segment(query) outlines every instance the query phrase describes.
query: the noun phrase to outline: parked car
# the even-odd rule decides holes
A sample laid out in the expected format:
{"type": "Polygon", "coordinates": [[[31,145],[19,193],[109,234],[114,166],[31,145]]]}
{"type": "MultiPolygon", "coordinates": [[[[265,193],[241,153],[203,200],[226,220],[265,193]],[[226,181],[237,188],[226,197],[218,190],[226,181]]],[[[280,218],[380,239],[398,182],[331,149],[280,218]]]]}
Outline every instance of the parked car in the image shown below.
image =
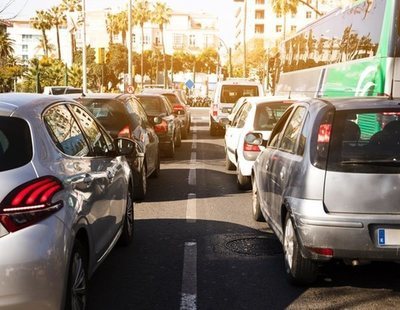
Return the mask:
{"type": "Polygon", "coordinates": [[[75,94],[81,94],[83,93],[83,89],[70,86],[45,86],[44,89],[43,94],[52,95],[75,94]]]}
{"type": "Polygon", "coordinates": [[[233,120],[228,122],[224,138],[226,158],[226,168],[229,170],[237,170],[237,180],[238,188],[244,190],[251,188],[251,172],[253,164],[258,155],[266,145],[273,127],[283,114],[286,109],[293,103],[293,100],[288,100],[287,97],[273,97],[242,97],[238,102],[239,108],[232,112],[235,114],[229,116],[233,120]]]}
{"type": "Polygon", "coordinates": [[[159,139],[155,131],[153,124],[149,121],[146,113],[141,104],[135,96],[130,94],[114,94],[110,93],[106,94],[91,94],[79,97],[78,101],[89,109],[111,135],[113,138],[120,137],[126,137],[135,141],[137,145],[136,152],[132,154],[127,158],[133,172],[135,184],[134,196],[135,200],[143,200],[147,191],[147,178],[151,176],[158,177],[160,170],[159,139]]]}
{"type": "Polygon", "coordinates": [[[267,146],[254,163],[252,176],[253,188],[253,217],[259,221],[264,217],[283,245],[286,270],[289,280],[294,283],[309,283],[315,280],[317,275],[317,264],[339,258],[354,265],[368,261],[400,261],[400,231],[400,208],[398,203],[400,196],[399,178],[400,168],[400,110],[399,101],[379,98],[355,98],[351,99],[325,100],[316,99],[297,102],[289,108],[274,127],[267,146]]]}
{"type": "Polygon", "coordinates": [[[232,110],[233,106],[241,97],[260,96],[264,96],[264,91],[261,83],[247,79],[229,79],[225,81],[217,82],[213,100],[210,105],[209,126],[209,132],[212,137],[225,130],[225,124],[220,121],[226,119],[232,110]]]}
{"type": "Polygon", "coordinates": [[[169,157],[174,157],[175,153],[175,147],[181,146],[181,121],[174,113],[170,103],[165,96],[156,94],[140,94],[136,96],[140,101],[150,119],[154,124],[155,131],[158,136],[161,150],[169,157]]]}
{"type": "Polygon", "coordinates": [[[132,239],[134,218],[132,197],[133,189],[133,179],[128,163],[123,155],[129,155],[134,149],[134,141],[124,138],[112,139],[105,130],[83,106],[67,98],[43,95],[14,93],[0,95],[0,250],[0,308],[13,309],[68,309],[75,308],[84,309],[86,305],[88,280],[119,239],[123,244],[129,244],[132,239]]]}
{"type": "Polygon", "coordinates": [[[190,107],[187,103],[186,98],[182,90],[172,89],[167,89],[149,88],[143,90],[142,94],[160,94],[168,98],[172,105],[174,113],[178,116],[181,121],[181,138],[186,139],[189,132],[190,132],[191,122],[191,116],[190,107]]]}

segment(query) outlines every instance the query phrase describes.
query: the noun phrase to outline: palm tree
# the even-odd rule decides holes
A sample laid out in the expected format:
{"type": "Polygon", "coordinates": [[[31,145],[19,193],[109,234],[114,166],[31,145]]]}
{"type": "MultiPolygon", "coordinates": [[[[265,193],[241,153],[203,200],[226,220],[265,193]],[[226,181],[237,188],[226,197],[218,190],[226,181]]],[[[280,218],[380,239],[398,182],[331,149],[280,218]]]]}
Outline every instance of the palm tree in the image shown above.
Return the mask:
{"type": "Polygon", "coordinates": [[[0,65],[1,67],[5,65],[7,63],[8,59],[12,57],[14,52],[13,46],[14,40],[12,40],[7,32],[0,32],[0,65]]]}
{"type": "Polygon", "coordinates": [[[146,0],[140,0],[136,2],[135,1],[135,6],[132,13],[132,19],[134,24],[136,24],[140,25],[141,29],[141,87],[143,90],[144,69],[144,24],[149,21],[150,21],[151,16],[151,12],[149,8],[149,2],[146,0]]]}
{"type": "Polygon", "coordinates": [[[76,44],[75,33],[77,29],[78,23],[78,21],[73,17],[73,13],[77,12],[81,12],[82,10],[81,0],[62,0],[61,7],[64,12],[67,12],[67,16],[69,19],[69,21],[72,26],[70,30],[71,50],[72,59],[72,63],[74,63],[76,51],[76,44]]]}
{"type": "Polygon", "coordinates": [[[118,34],[119,28],[118,22],[117,15],[109,13],[107,14],[106,25],[106,29],[109,35],[109,43],[110,45],[113,44],[113,36],[116,34],[118,34]]]}
{"type": "Polygon", "coordinates": [[[122,44],[125,45],[126,43],[126,34],[128,30],[128,15],[127,11],[122,11],[116,15],[116,21],[118,30],[121,34],[122,40],[122,44]]]}
{"type": "Polygon", "coordinates": [[[163,54],[164,74],[164,87],[167,87],[167,76],[166,57],[164,39],[164,25],[168,24],[169,23],[172,11],[169,7],[167,7],[165,3],[157,2],[154,7],[154,10],[152,14],[152,19],[151,17],[152,22],[158,25],[161,33],[162,50],[163,54]]]}
{"type": "Polygon", "coordinates": [[[282,15],[284,17],[283,28],[283,38],[285,41],[286,35],[286,15],[290,13],[291,14],[296,14],[297,12],[297,7],[300,1],[298,0],[273,0],[272,3],[272,8],[274,12],[278,15],[282,15]]]}
{"type": "Polygon", "coordinates": [[[50,16],[51,20],[51,24],[56,27],[57,44],[58,54],[58,59],[61,60],[60,38],[59,35],[59,28],[60,26],[64,26],[66,23],[66,16],[61,6],[53,6],[49,11],[50,16]]]}
{"type": "Polygon", "coordinates": [[[43,51],[45,56],[48,56],[48,39],[46,33],[46,31],[51,29],[51,18],[49,12],[42,10],[38,10],[40,11],[36,11],[36,16],[32,18],[31,19],[32,24],[33,28],[40,30],[41,30],[42,34],[43,46],[43,51]]]}

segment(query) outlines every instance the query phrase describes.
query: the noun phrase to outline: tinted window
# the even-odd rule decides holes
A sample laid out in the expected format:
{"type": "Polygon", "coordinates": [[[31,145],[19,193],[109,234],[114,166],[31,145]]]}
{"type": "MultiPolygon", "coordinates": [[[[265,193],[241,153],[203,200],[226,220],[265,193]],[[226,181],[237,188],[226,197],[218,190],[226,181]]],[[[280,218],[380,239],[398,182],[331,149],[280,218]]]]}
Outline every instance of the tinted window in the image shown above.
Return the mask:
{"type": "Polygon", "coordinates": [[[173,94],[165,93],[163,95],[168,98],[169,101],[173,104],[180,104],[180,102],[178,98],[177,99],[177,95],[173,94]]]}
{"type": "Polygon", "coordinates": [[[44,114],[44,121],[53,140],[57,147],[64,153],[71,156],[85,156],[90,152],[86,141],[78,125],[69,110],[63,105],[58,105],[47,110],[44,114]]]}
{"type": "Polygon", "coordinates": [[[290,105],[290,103],[277,102],[275,103],[269,103],[261,104],[257,105],[254,123],[254,130],[272,130],[274,126],[277,122],[282,116],[286,110],[290,105]]]}
{"type": "Polygon", "coordinates": [[[91,149],[92,149],[95,155],[107,155],[108,151],[107,143],[103,135],[99,129],[95,121],[86,111],[75,105],[72,105],[72,108],[89,141],[91,149]]]}
{"type": "Polygon", "coordinates": [[[285,151],[294,153],[298,138],[300,136],[303,120],[305,116],[306,112],[306,109],[304,107],[300,107],[296,109],[296,110],[293,114],[287,125],[284,133],[282,137],[282,141],[280,145],[280,148],[285,151]]]}
{"type": "Polygon", "coordinates": [[[220,98],[221,103],[235,103],[238,99],[242,97],[257,96],[259,95],[258,88],[256,85],[222,85],[221,92],[221,100],[220,98]]]}
{"type": "Polygon", "coordinates": [[[140,96],[138,97],[141,103],[147,114],[152,116],[157,115],[157,116],[163,113],[167,113],[164,103],[162,102],[160,97],[140,96]]]}
{"type": "Polygon", "coordinates": [[[31,136],[28,124],[22,119],[11,117],[0,117],[0,171],[10,170],[27,164],[32,158],[32,147],[31,136]]]}
{"type": "Polygon", "coordinates": [[[288,108],[278,122],[274,127],[273,131],[271,133],[269,141],[268,146],[275,147],[277,147],[279,144],[280,140],[279,138],[281,133],[284,128],[285,124],[291,113],[293,109],[294,108],[288,108]]]}
{"type": "Polygon", "coordinates": [[[328,170],[365,173],[399,173],[400,169],[400,110],[363,111],[340,111],[335,113],[332,129],[328,158],[328,170]],[[362,122],[363,118],[369,118],[368,125],[362,122]]]}

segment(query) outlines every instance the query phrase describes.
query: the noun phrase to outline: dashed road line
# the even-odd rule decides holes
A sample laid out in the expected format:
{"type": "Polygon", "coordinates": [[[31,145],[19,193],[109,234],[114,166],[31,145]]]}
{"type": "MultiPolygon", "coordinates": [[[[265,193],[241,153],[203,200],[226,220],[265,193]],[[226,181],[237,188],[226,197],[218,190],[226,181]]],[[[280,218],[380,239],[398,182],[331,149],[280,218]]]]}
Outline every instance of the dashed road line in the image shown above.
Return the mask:
{"type": "Polygon", "coordinates": [[[183,271],[182,282],[181,300],[180,305],[180,310],[197,310],[197,242],[185,242],[184,251],[183,271]]]}

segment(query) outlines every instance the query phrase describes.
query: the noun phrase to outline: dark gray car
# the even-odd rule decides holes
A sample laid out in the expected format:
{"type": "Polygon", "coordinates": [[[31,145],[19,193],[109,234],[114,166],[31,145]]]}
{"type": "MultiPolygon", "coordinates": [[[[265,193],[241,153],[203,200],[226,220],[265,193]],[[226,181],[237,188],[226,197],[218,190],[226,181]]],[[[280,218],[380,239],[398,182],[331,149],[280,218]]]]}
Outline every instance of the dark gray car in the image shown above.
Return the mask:
{"type": "Polygon", "coordinates": [[[316,279],[318,262],[340,259],[356,265],[364,261],[400,261],[400,209],[399,205],[400,195],[399,177],[400,169],[400,100],[393,100],[370,98],[355,98],[334,100],[310,100],[297,102],[288,109],[274,128],[267,147],[256,160],[252,171],[253,193],[253,216],[257,221],[265,218],[283,244],[287,276],[293,283],[309,283],[316,279]]]}

